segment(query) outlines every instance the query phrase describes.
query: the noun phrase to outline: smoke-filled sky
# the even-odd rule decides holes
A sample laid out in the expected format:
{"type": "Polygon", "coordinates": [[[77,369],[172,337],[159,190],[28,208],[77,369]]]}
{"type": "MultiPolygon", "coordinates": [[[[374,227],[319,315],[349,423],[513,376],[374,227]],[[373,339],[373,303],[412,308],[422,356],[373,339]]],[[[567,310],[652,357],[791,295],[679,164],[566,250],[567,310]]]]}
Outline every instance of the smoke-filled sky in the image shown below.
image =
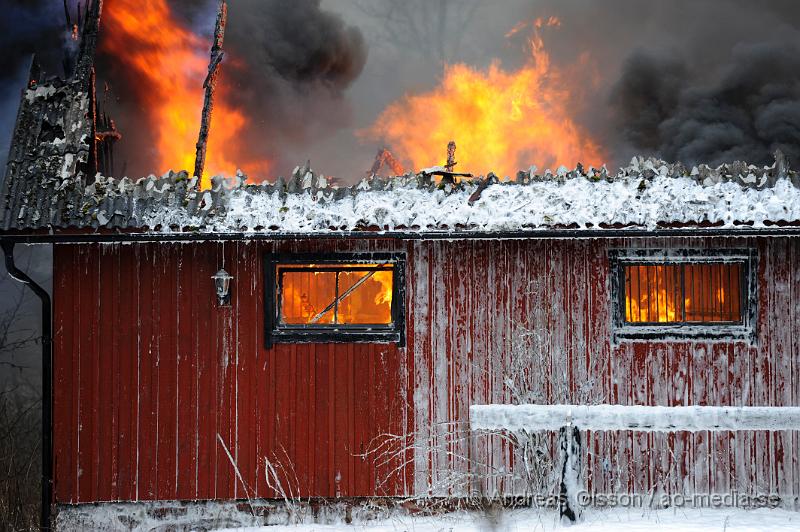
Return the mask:
{"type": "MultiPolygon", "coordinates": [[[[369,166],[382,141],[364,134],[386,107],[406,94],[430,91],[440,83],[444,64],[463,62],[478,69],[497,61],[506,69],[518,68],[527,58],[523,49],[505,36],[518,22],[557,15],[562,24],[543,33],[544,44],[556,66],[564,67],[569,88],[575,95],[574,118],[604,149],[610,166],[619,166],[638,153],[691,163],[718,163],[738,159],[767,164],[775,147],[783,149],[796,162],[800,155],[800,3],[790,0],[685,0],[665,1],[609,0],[590,2],[575,0],[350,0],[231,0],[222,82],[234,102],[247,110],[249,123],[234,150],[244,160],[263,155],[274,161],[272,178],[311,158],[313,167],[346,180],[358,179],[369,166]]],[[[63,39],[62,0],[1,0],[4,5],[0,33],[3,50],[0,83],[0,140],[4,153],[30,51],[50,52],[50,65],[59,66],[52,53],[63,39]]],[[[167,169],[152,168],[152,127],[145,119],[136,77],[120,68],[112,56],[100,56],[98,68],[114,92],[107,106],[123,134],[116,158],[127,162],[126,173],[133,176],[167,169]]],[[[168,0],[178,19],[209,40],[216,2],[168,0]]],[[[115,0],[105,0],[105,11],[114,9],[115,0]]]]}
{"type": "MultiPolygon", "coordinates": [[[[496,58],[512,69],[526,59],[518,47],[510,46],[504,35],[519,21],[556,15],[562,25],[544,34],[545,45],[556,65],[585,65],[569,71],[579,78],[576,85],[598,85],[584,92],[577,118],[608,149],[610,167],[625,164],[634,154],[654,155],[691,164],[702,162],[716,164],[741,158],[756,163],[772,163],[771,151],[780,146],[795,163],[800,160],[800,1],[707,0],[676,0],[670,1],[606,0],[602,1],[556,0],[453,1],[443,55],[434,41],[408,39],[398,44],[378,19],[365,15],[363,7],[373,2],[331,0],[322,6],[336,7],[343,16],[363,29],[369,48],[369,59],[363,73],[348,92],[349,101],[360,103],[355,108],[356,127],[367,127],[384,106],[407,92],[428,90],[439,82],[442,60],[486,67],[496,58]],[[478,4],[466,25],[458,25],[472,4],[478,4]]],[[[376,146],[363,146],[347,131],[328,142],[331,158],[341,145],[348,145],[347,153],[360,153],[356,160],[370,159],[376,146]]],[[[437,3],[414,0],[402,3],[416,8],[437,3]]],[[[398,33],[411,33],[399,26],[398,33]]]]}

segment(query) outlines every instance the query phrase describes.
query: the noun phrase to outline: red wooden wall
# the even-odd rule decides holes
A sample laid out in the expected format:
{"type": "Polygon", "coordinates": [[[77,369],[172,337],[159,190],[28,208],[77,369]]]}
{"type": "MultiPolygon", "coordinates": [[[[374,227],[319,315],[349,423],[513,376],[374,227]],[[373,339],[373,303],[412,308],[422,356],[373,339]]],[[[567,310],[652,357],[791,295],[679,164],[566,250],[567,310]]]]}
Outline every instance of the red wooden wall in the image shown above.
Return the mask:
{"type": "MultiPolygon", "coordinates": [[[[619,240],[421,242],[414,244],[414,271],[411,277],[410,306],[416,309],[408,343],[417,361],[413,386],[426,391],[414,404],[418,446],[429,454],[417,453],[416,491],[444,495],[451,486],[454,471],[468,471],[470,463],[489,477],[482,493],[521,493],[512,450],[498,438],[482,438],[473,449],[464,434],[470,404],[508,403],[512,397],[504,384],[521,334],[530,334],[528,348],[534,352],[530,371],[541,377],[534,389],[541,403],[652,405],[800,405],[800,239],[658,239],[619,240]],[[611,285],[608,250],[631,247],[689,249],[754,248],[759,251],[758,341],[754,346],[745,342],[677,341],[611,343],[611,285]]],[[[625,432],[588,434],[584,460],[589,489],[602,493],[705,493],[779,494],[789,499],[800,495],[800,435],[796,432],[742,432],[659,434],[625,432]]],[[[461,492],[476,486],[462,482],[461,492]]]]}
{"type": "MultiPolygon", "coordinates": [[[[378,435],[405,433],[408,419],[405,353],[392,345],[346,344],[320,345],[281,344],[264,350],[262,256],[269,246],[243,244],[57,246],[55,252],[55,418],[56,502],[274,497],[279,495],[267,486],[264,458],[276,464],[285,491],[331,497],[404,493],[407,479],[395,461],[381,465],[360,456],[378,435]],[[211,276],[223,265],[235,278],[231,308],[217,308],[211,276]],[[236,464],[245,484],[238,480],[226,448],[236,464]]],[[[315,251],[314,246],[289,246],[287,250],[315,251]]]]}
{"type": "MultiPolygon", "coordinates": [[[[516,468],[512,450],[496,438],[484,438],[471,446],[465,435],[469,404],[510,401],[504,382],[520,333],[533,334],[541,389],[535,390],[544,401],[633,404],[800,405],[800,244],[796,238],[756,239],[517,240],[497,241],[328,241],[285,243],[59,245],[54,258],[56,501],[64,503],[121,500],[275,497],[265,482],[264,458],[283,464],[287,487],[315,496],[462,494],[475,487],[458,479],[471,468],[493,471],[485,489],[520,492],[511,472],[516,468]],[[754,247],[759,250],[758,342],[647,342],[611,344],[609,249],[624,247],[679,248],[754,247]],[[405,251],[408,255],[405,349],[383,344],[281,345],[263,349],[262,258],[265,251],[350,251],[405,251]],[[217,309],[210,277],[223,263],[235,277],[232,308],[217,309]],[[391,446],[389,462],[360,456],[388,432],[406,439],[409,450],[391,446]],[[239,481],[224,449],[228,448],[245,482],[239,481]]],[[[632,434],[588,434],[587,480],[596,491],[708,493],[800,494],[800,436],[796,433],[632,434]]]]}

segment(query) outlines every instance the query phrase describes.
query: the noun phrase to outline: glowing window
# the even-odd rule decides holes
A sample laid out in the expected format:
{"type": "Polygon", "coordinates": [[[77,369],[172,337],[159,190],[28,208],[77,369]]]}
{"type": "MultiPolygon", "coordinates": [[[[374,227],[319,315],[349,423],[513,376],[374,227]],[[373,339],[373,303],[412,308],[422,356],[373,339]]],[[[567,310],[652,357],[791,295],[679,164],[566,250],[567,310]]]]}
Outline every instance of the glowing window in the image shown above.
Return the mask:
{"type": "Polygon", "coordinates": [[[685,337],[731,339],[754,339],[756,281],[753,274],[758,258],[754,251],[717,251],[632,250],[612,252],[612,268],[616,273],[614,280],[615,334],[616,338],[656,338],[685,337]]]}
{"type": "Polygon", "coordinates": [[[286,341],[327,342],[332,341],[356,342],[402,341],[402,314],[403,256],[387,254],[359,254],[332,257],[300,255],[294,256],[267,256],[268,302],[271,308],[267,321],[267,343],[286,341]]]}
{"type": "Polygon", "coordinates": [[[740,263],[712,263],[703,264],[665,264],[661,265],[643,264],[624,266],[625,284],[625,323],[741,323],[743,269],[740,263]]]}

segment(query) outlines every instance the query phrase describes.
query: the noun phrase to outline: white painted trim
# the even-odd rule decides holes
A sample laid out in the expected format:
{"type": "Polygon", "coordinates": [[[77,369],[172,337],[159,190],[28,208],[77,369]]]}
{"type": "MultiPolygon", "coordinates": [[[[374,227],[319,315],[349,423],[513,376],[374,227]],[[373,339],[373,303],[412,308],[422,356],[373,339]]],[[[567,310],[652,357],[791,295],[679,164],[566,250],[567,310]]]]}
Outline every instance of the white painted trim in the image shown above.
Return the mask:
{"type": "Polygon", "coordinates": [[[584,430],[603,431],[629,430],[649,432],[765,430],[769,431],[800,430],[800,407],[738,407],[694,406],[665,407],[659,406],[587,405],[495,405],[471,405],[470,410],[470,425],[472,430],[504,431],[535,430],[555,430],[571,424],[584,430]]]}

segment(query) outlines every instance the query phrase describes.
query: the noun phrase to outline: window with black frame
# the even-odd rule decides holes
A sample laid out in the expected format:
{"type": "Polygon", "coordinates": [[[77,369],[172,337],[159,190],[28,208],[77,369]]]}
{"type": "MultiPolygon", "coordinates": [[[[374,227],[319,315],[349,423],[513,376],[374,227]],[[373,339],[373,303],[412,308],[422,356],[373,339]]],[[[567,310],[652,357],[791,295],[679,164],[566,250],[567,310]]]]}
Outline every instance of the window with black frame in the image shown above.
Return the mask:
{"type": "Polygon", "coordinates": [[[268,255],[266,260],[267,312],[267,345],[277,342],[403,342],[403,322],[404,260],[402,254],[370,253],[365,254],[311,255],[268,255]]]}
{"type": "Polygon", "coordinates": [[[715,251],[697,250],[627,250],[611,252],[613,272],[615,339],[697,338],[706,339],[754,339],[755,307],[755,269],[757,257],[754,251],[719,250],[715,251]]]}

